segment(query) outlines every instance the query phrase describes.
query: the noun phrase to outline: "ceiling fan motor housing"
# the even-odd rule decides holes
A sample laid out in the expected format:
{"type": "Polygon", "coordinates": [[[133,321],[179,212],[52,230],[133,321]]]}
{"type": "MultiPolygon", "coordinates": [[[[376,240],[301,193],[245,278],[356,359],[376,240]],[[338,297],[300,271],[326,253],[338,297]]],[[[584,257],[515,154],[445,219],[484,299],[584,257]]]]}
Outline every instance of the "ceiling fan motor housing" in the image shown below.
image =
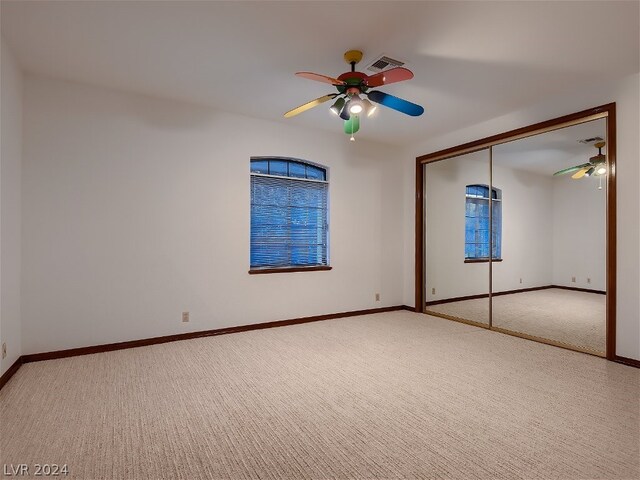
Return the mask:
{"type": "Polygon", "coordinates": [[[361,72],[352,72],[346,72],[340,75],[338,79],[345,82],[345,85],[338,85],[337,88],[340,94],[357,94],[366,92],[367,88],[365,81],[366,82],[367,75],[361,72]]]}

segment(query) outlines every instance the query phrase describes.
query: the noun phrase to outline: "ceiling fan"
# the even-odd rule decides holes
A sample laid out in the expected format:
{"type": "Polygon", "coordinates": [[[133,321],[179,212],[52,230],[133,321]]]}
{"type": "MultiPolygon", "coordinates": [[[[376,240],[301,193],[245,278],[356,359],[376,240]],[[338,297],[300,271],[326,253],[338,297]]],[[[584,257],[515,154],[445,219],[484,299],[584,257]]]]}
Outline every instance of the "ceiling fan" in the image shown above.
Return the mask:
{"type": "Polygon", "coordinates": [[[344,132],[351,135],[350,140],[355,140],[353,135],[360,129],[360,114],[372,115],[376,108],[373,102],[411,116],[420,116],[424,111],[424,107],[377,90],[369,90],[372,88],[411,79],[415,75],[409,70],[402,67],[393,68],[370,76],[364,73],[355,71],[355,65],[361,61],[363,53],[357,50],[349,50],[344,55],[345,61],[351,65],[351,70],[342,74],[336,78],[310,72],[296,72],[297,76],[308,79],[330,84],[337,88],[338,93],[330,93],[295,108],[285,113],[284,118],[290,118],[325,102],[336,99],[331,107],[330,111],[344,120],[344,132]]]}
{"type": "Polygon", "coordinates": [[[574,173],[572,176],[573,179],[579,179],[583,177],[596,176],[601,176],[607,173],[606,160],[606,156],[601,151],[606,143],[602,141],[594,144],[594,148],[598,148],[598,154],[590,158],[588,163],[564,169],[554,173],[553,175],[556,176],[562,175],[570,173],[574,173]]]}

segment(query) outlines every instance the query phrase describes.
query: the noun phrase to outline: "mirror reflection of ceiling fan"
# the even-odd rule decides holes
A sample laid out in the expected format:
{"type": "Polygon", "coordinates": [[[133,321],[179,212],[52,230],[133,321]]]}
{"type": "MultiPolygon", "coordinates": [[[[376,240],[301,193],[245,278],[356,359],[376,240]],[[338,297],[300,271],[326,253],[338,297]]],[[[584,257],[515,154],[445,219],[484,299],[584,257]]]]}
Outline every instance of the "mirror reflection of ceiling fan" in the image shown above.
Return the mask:
{"type": "Polygon", "coordinates": [[[607,174],[606,157],[601,151],[605,145],[604,141],[594,143],[594,147],[598,148],[598,154],[590,158],[588,163],[567,168],[554,173],[553,175],[556,176],[573,173],[572,178],[575,179],[579,179],[584,177],[597,176],[601,176],[607,174]]]}

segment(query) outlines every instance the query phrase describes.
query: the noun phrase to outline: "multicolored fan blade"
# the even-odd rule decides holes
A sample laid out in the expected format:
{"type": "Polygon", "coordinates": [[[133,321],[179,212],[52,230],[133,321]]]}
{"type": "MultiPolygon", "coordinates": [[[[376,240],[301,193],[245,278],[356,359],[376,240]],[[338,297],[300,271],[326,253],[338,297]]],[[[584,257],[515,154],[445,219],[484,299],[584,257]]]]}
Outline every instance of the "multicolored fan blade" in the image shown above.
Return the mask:
{"type": "Polygon", "coordinates": [[[349,119],[344,122],[344,132],[349,135],[351,135],[355,133],[359,130],[360,126],[359,116],[355,115],[352,115],[349,119]]]}
{"type": "Polygon", "coordinates": [[[378,91],[372,91],[367,94],[369,99],[374,102],[378,103],[389,108],[393,109],[411,116],[421,116],[424,112],[424,108],[421,106],[400,98],[378,91]]]}
{"type": "Polygon", "coordinates": [[[579,179],[585,176],[586,172],[592,167],[586,167],[584,168],[583,168],[570,177],[573,179],[579,179]]]}
{"type": "Polygon", "coordinates": [[[311,72],[298,72],[294,75],[304,78],[317,81],[334,85],[344,85],[345,83],[344,81],[331,77],[311,72]]]}
{"type": "Polygon", "coordinates": [[[414,74],[408,69],[401,67],[396,67],[368,77],[366,82],[369,87],[378,87],[380,86],[398,82],[408,80],[414,77],[414,74]]]}
{"type": "Polygon", "coordinates": [[[582,169],[585,169],[585,167],[589,168],[591,165],[590,163],[586,163],[581,165],[571,167],[558,171],[553,174],[553,176],[557,176],[570,173],[576,172],[582,169]]]}
{"type": "Polygon", "coordinates": [[[285,118],[289,118],[299,114],[314,107],[334,98],[339,94],[336,93],[334,94],[329,94],[318,98],[295,108],[285,113],[284,116],[285,118]]]}

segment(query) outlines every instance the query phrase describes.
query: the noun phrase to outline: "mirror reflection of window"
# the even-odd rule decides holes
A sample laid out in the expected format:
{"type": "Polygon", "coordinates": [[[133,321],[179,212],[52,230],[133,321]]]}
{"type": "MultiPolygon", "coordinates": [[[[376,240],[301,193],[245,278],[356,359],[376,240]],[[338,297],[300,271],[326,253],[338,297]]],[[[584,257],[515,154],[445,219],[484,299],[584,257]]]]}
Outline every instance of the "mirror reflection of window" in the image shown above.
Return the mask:
{"type": "Polygon", "coordinates": [[[501,259],[502,231],[502,205],[501,190],[495,188],[491,189],[491,201],[489,194],[490,189],[488,185],[475,184],[466,186],[465,204],[465,261],[485,261],[489,260],[490,239],[489,234],[490,228],[492,232],[492,256],[494,260],[501,259]],[[490,207],[492,211],[492,218],[490,218],[490,207]]]}

